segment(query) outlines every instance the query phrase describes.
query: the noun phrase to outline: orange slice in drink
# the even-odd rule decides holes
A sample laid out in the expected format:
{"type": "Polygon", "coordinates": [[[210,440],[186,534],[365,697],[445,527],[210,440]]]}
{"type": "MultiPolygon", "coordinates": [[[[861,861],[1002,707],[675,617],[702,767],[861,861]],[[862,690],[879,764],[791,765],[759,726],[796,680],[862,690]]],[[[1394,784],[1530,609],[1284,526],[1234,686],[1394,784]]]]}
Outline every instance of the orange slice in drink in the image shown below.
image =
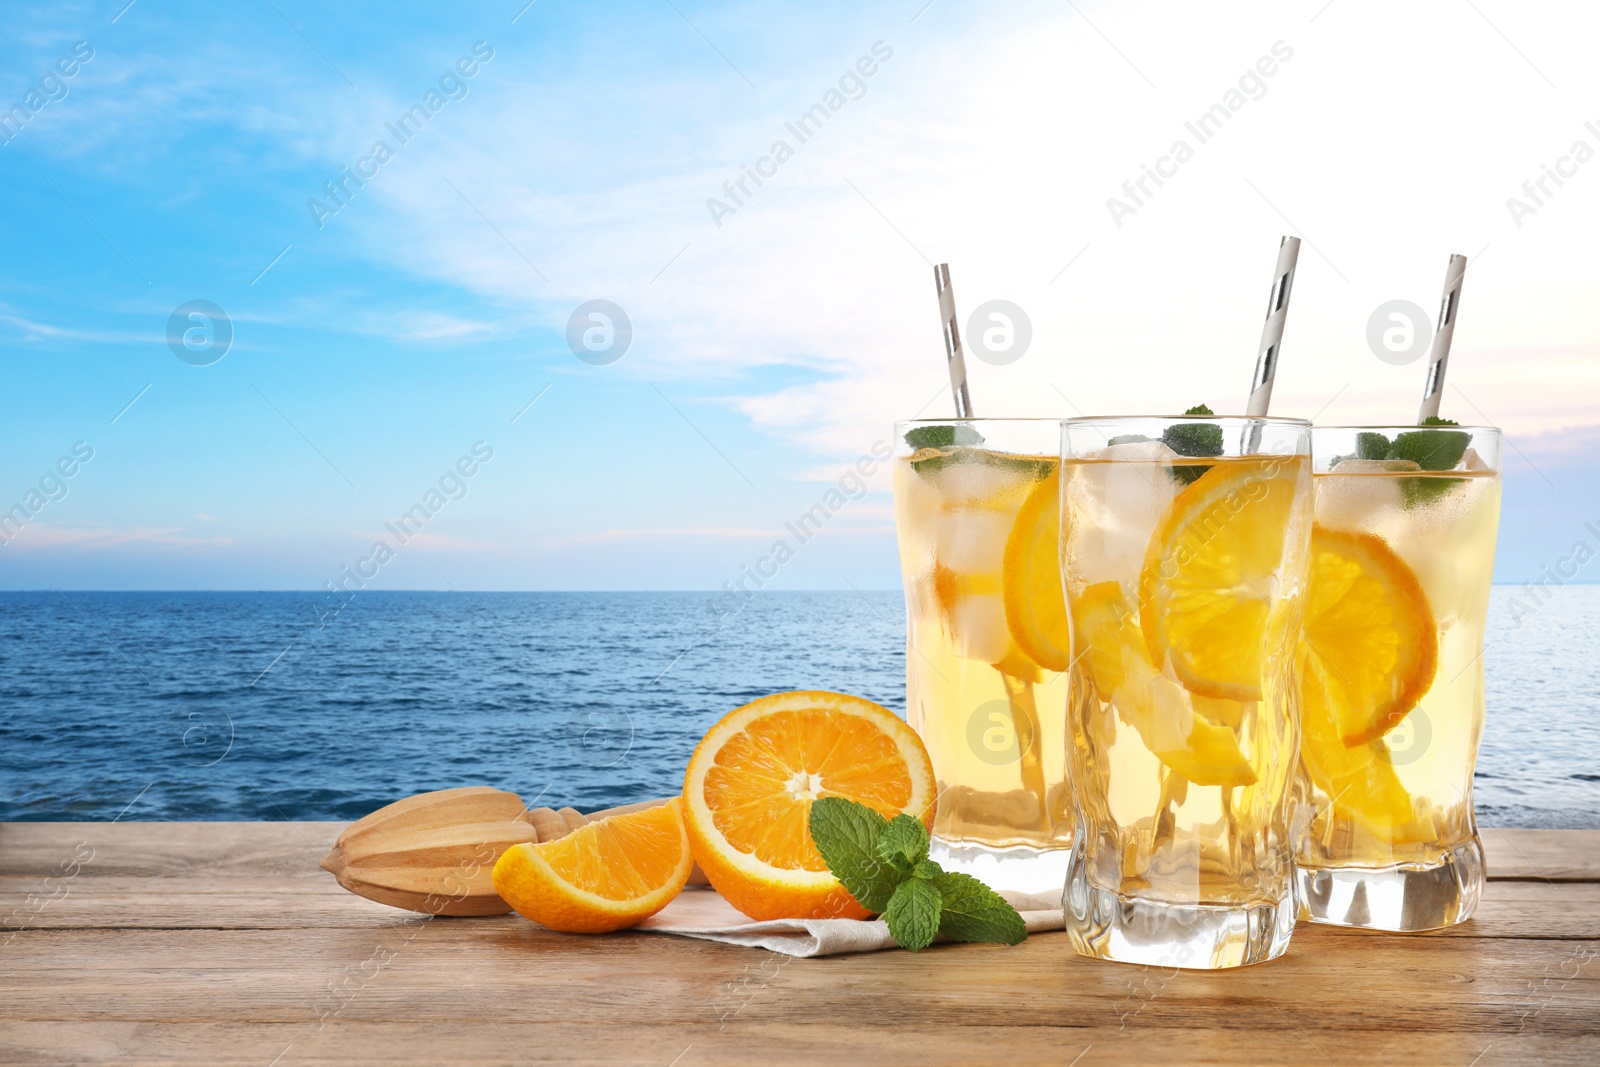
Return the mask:
{"type": "Polygon", "coordinates": [[[1018,647],[1044,670],[1065,671],[1071,664],[1070,637],[1067,612],[1060,574],[1060,472],[1054,471],[1036,486],[1020,509],[1006,544],[1003,566],[1003,597],[1007,624],[1018,647]]]}
{"type": "Polygon", "coordinates": [[[1200,701],[1155,670],[1132,610],[1117,582],[1109,581],[1090,586],[1072,601],[1073,618],[1085,646],[1083,668],[1097,699],[1113,704],[1120,718],[1135,729],[1146,746],[1163,764],[1197,785],[1246,786],[1257,781],[1257,775],[1240,748],[1234,731],[1195,713],[1194,703],[1200,701]]]}
{"type": "Polygon", "coordinates": [[[593,821],[558,839],[538,844],[519,843],[503,853],[492,871],[495,891],[520,914],[553,930],[578,933],[604,933],[632,926],[660,910],[683,889],[693,866],[680,800],[675,798],[663,806],[593,821]]]}
{"type": "Polygon", "coordinates": [[[1334,731],[1346,746],[1355,747],[1384,736],[1410,712],[1432,685],[1437,668],[1438,648],[1437,627],[1426,594],[1414,574],[1382,538],[1366,533],[1334,530],[1318,525],[1313,528],[1309,587],[1301,637],[1312,659],[1321,659],[1329,677],[1327,690],[1319,695],[1334,731]]]}
{"type": "Polygon", "coordinates": [[[1272,606],[1303,464],[1301,460],[1276,458],[1220,461],[1177,495],[1159,524],[1148,546],[1140,580],[1140,626],[1156,668],[1169,668],[1187,690],[1202,696],[1244,702],[1260,700],[1264,650],[1271,642],[1272,606]]]}
{"type": "Polygon", "coordinates": [[[692,755],[684,781],[684,811],[693,854],[713,886],[737,909],[757,920],[788,918],[863,918],[868,915],[833,876],[810,838],[809,817],[814,799],[838,795],[869,806],[888,818],[908,813],[932,827],[936,786],[931,762],[922,741],[906,723],[887,709],[861,698],[825,691],[798,691],[767,696],[736,709],[710,729],[692,755]]]}
{"type": "Polygon", "coordinates": [[[1334,530],[1317,524],[1312,532],[1310,581],[1298,657],[1302,723],[1302,759],[1313,782],[1329,797],[1333,808],[1356,821],[1382,840],[1398,843],[1426,837],[1426,827],[1417,827],[1414,802],[1390,761],[1382,738],[1413,710],[1435,680],[1438,654],[1437,625],[1424,590],[1411,570],[1381,538],[1367,533],[1334,530]]]}
{"type": "Polygon", "coordinates": [[[1298,656],[1302,722],[1301,758],[1312,781],[1326,794],[1333,809],[1353,819],[1379,839],[1394,844],[1425,840],[1429,832],[1417,823],[1414,802],[1387,756],[1387,748],[1380,738],[1354,747],[1345,746],[1334,726],[1342,696],[1342,682],[1326,661],[1302,642],[1298,656]]]}
{"type": "Polygon", "coordinates": [[[1155,672],[1130,608],[1117,581],[1106,581],[1088,587],[1072,601],[1072,611],[1085,651],[1083,663],[1087,675],[1097,694],[1104,701],[1126,687],[1131,675],[1155,672]]]}

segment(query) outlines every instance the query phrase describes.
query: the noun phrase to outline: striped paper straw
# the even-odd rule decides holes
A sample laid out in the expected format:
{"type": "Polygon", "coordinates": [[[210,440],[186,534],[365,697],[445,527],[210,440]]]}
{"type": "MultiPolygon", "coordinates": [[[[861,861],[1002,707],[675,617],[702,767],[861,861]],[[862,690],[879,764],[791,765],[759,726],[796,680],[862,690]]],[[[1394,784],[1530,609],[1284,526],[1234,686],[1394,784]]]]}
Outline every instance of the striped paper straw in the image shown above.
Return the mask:
{"type": "Polygon", "coordinates": [[[947,357],[947,363],[957,415],[960,419],[973,417],[965,364],[948,264],[942,263],[934,268],[941,322],[947,357]]]}
{"type": "Polygon", "coordinates": [[[1419,424],[1439,414],[1442,392],[1459,304],[1467,257],[1453,253],[1449,261],[1436,331],[1433,338],[1427,379],[1418,418],[1419,424]]]}
{"type": "Polygon", "coordinates": [[[1301,240],[1297,237],[1285,236],[1281,239],[1266,319],[1264,325],[1248,403],[1246,409],[1246,416],[1265,416],[1269,409],[1279,352],[1301,240]]]}

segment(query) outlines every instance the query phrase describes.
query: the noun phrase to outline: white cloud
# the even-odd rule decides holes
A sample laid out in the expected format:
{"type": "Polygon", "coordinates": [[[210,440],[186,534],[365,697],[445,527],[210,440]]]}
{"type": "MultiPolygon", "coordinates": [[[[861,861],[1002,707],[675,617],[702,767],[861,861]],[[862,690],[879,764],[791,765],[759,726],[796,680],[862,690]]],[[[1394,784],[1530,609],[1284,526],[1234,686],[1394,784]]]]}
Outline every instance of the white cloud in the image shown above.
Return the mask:
{"type": "MultiPolygon", "coordinates": [[[[552,158],[584,173],[587,131],[532,117],[584,90],[502,68],[369,190],[383,211],[339,220],[363,228],[375,257],[403,232],[411,269],[523,309],[533,301],[545,326],[560,330],[572,304],[601,295],[629,309],[636,338],[621,373],[708,378],[788,362],[826,372],[823,381],[728,399],[760,429],[826,453],[849,454],[933,399],[928,415],[948,409],[929,261],[950,260],[963,315],[994,296],[1017,301],[1033,319],[1033,350],[1012,367],[970,366],[979,413],[1040,414],[1242,406],[1278,235],[1296,224],[1306,239],[1275,400],[1277,412],[1352,421],[1406,419],[1422,390],[1422,363],[1394,369],[1366,350],[1366,318],[1382,301],[1403,297],[1432,310],[1448,252],[1473,254],[1450,377],[1483,411],[1448,401],[1447,413],[1531,432],[1593,419],[1600,393],[1591,302],[1600,267],[1568,239],[1600,222],[1600,162],[1517,230],[1504,201],[1584,131],[1582,116],[1473,14],[1385,9],[1382,35],[1358,5],[1320,15],[1260,3],[1223,10],[1173,5],[1086,9],[1119,54],[1073,9],[1043,8],[980,18],[958,34],[938,22],[970,14],[930,12],[892,41],[894,59],[719,230],[704,201],[760,154],[871,41],[847,42],[759,109],[668,114],[622,106],[594,153],[625,150],[629,118],[658,117],[694,134],[703,151],[670,159],[640,155],[636,174],[622,177],[609,162],[592,187],[552,171],[552,158]],[[1183,126],[1218,101],[1280,40],[1294,52],[1213,138],[1201,145],[1183,126]],[[1105,203],[1183,137],[1196,154],[1118,230],[1105,203]],[[1552,378],[1526,374],[1532,357],[1552,378]]],[[[1586,72],[1569,43],[1578,27],[1520,25],[1519,44],[1572,85],[1586,72]]]]}
{"type": "MultiPolygon", "coordinates": [[[[339,330],[448,342],[562,329],[573,305],[599,296],[621,303],[634,321],[634,345],[616,374],[723,382],[762,368],[801,364],[821,379],[721,398],[763,432],[823,455],[849,457],[883,435],[894,419],[949,411],[929,262],[950,261],[963,316],[992,297],[1018,302],[1033,320],[1032,350],[1008,368],[968,360],[979,414],[1043,414],[1242,406],[1279,233],[1305,237],[1274,410],[1348,422],[1404,420],[1416,408],[1424,367],[1389,367],[1367,351],[1366,319],[1381,302],[1404,297],[1432,311],[1448,253],[1471,255],[1445,413],[1530,434],[1594,421],[1600,406],[1600,329],[1591,312],[1600,266],[1573,237],[1600,227],[1600,160],[1579,169],[1518,229],[1505,203],[1583,137],[1600,150],[1580,101],[1600,98],[1582,42],[1595,38],[1597,12],[1568,7],[1559,18],[1431,5],[1187,5],[1172,1],[1140,5],[934,5],[911,24],[892,19],[853,38],[808,34],[806,55],[753,69],[754,95],[709,53],[705,62],[631,67],[587,63],[598,41],[581,40],[569,65],[533,65],[509,35],[462,100],[450,102],[329,224],[382,266],[467,290],[500,306],[498,320],[437,307],[337,316],[339,330]],[[895,54],[807,144],[784,129],[881,36],[895,54]],[[782,137],[797,153],[719,229],[705,204],[782,137]],[[1116,227],[1105,204],[1183,138],[1195,155],[1116,227]],[[1247,88],[1248,99],[1204,145],[1185,126],[1223,99],[1279,41],[1293,54],[1247,88]]],[[[264,107],[284,83],[269,61],[238,62],[215,45],[208,61],[157,77],[133,63],[88,68],[51,136],[114,167],[132,132],[175,119],[230,123],[281,144],[285,160],[317,160],[332,178],[428,85],[389,78],[389,90],[305,89],[292,106],[264,107]]],[[[753,7],[721,9],[709,31],[769,42],[785,29],[753,7]]]]}
{"type": "Polygon", "coordinates": [[[234,544],[233,538],[222,536],[203,538],[189,535],[180,528],[137,526],[119,528],[107,526],[57,526],[33,521],[13,535],[7,544],[18,550],[35,550],[65,547],[99,550],[134,544],[147,544],[166,549],[181,548],[222,547],[234,544]]]}
{"type": "Polygon", "coordinates": [[[87,330],[44,323],[14,314],[0,313],[0,322],[17,330],[22,335],[15,340],[26,342],[39,341],[72,340],[114,344],[139,344],[160,343],[165,339],[159,335],[122,331],[87,330]]]}

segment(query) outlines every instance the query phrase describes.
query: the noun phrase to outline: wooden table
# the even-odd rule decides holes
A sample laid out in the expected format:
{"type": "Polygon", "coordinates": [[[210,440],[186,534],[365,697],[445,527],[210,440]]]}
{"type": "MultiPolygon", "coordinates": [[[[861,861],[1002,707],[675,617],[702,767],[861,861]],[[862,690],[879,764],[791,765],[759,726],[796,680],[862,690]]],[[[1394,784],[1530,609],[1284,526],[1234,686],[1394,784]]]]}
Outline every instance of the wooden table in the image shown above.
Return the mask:
{"type": "Polygon", "coordinates": [[[1387,936],[1302,925],[1286,957],[1266,966],[1213,974],[1135,968],[1079,959],[1063,934],[1042,934],[1015,948],[959,945],[810,960],[658,935],[626,934],[584,939],[542,931],[516,916],[481,919],[417,919],[347,894],[316,866],[340,827],[322,823],[69,823],[0,825],[0,1063],[364,1064],[381,1062],[698,1064],[837,1064],[1050,1063],[1444,1064],[1600,1063],[1600,831],[1486,831],[1491,882],[1477,920],[1438,935],[1387,936]]]}

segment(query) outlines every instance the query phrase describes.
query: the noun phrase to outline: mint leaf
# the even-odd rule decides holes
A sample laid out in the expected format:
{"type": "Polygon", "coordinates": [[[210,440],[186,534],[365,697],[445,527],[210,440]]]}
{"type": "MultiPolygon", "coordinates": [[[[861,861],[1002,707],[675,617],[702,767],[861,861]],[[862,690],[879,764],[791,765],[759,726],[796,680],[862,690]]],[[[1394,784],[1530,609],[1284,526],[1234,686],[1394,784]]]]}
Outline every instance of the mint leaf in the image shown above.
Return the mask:
{"type": "Polygon", "coordinates": [[[1389,458],[1415,461],[1424,471],[1446,471],[1454,469],[1461,460],[1471,439],[1468,432],[1431,429],[1401,433],[1395,437],[1389,458]]]}
{"type": "Polygon", "coordinates": [[[1131,443],[1139,443],[1153,440],[1146,435],[1138,434],[1112,435],[1107,441],[1108,447],[1131,443]]]}
{"type": "Polygon", "coordinates": [[[1374,432],[1359,432],[1356,436],[1356,453],[1355,458],[1372,461],[1378,461],[1390,458],[1391,442],[1386,435],[1374,432]]]}
{"type": "Polygon", "coordinates": [[[910,877],[896,887],[882,915],[891,934],[901,946],[915,952],[928,946],[941,928],[942,894],[931,882],[910,877]]]}
{"type": "Polygon", "coordinates": [[[999,468],[1003,470],[1039,480],[1048,476],[1055,464],[1053,459],[1033,458],[999,453],[972,447],[957,446],[948,451],[933,450],[922,458],[912,458],[911,468],[922,476],[930,476],[950,466],[960,464],[977,464],[999,468]]]}
{"type": "Polygon", "coordinates": [[[881,913],[887,906],[895,887],[906,876],[880,859],[876,849],[878,838],[888,824],[881,814],[867,806],[842,797],[823,797],[812,803],[808,825],[811,838],[832,873],[859,904],[870,911],[881,913]]]}
{"type": "Polygon", "coordinates": [[[930,859],[923,859],[916,864],[911,872],[913,877],[926,880],[931,880],[945,873],[941,866],[930,859]]]}
{"type": "MultiPolygon", "coordinates": [[[[1219,425],[1211,423],[1187,423],[1170,426],[1163,433],[1162,439],[1173,451],[1185,456],[1207,457],[1220,455],[1223,450],[1223,431],[1219,425]]],[[[1206,405],[1199,405],[1184,412],[1189,416],[1214,414],[1206,405]]]]}
{"type": "Polygon", "coordinates": [[[910,874],[916,865],[927,858],[929,847],[929,835],[921,822],[913,817],[902,814],[889,821],[876,842],[876,855],[903,873],[910,874]]]}
{"type": "Polygon", "coordinates": [[[1400,483],[1405,508],[1410,509],[1425,506],[1446,495],[1459,486],[1466,483],[1466,479],[1456,477],[1417,476],[1400,479],[1400,483]]]}
{"type": "Polygon", "coordinates": [[[920,450],[926,448],[948,448],[981,444],[984,439],[979,432],[968,426],[957,424],[933,425],[915,427],[905,434],[906,443],[914,450],[920,450]]]}
{"type": "Polygon", "coordinates": [[[974,942],[987,942],[1016,945],[1027,937],[1027,929],[1019,913],[995,892],[972,876],[957,872],[948,872],[928,882],[940,893],[942,904],[939,932],[952,940],[974,942]]]}
{"type": "MultiPolygon", "coordinates": [[[[1181,456],[1202,457],[1219,456],[1223,450],[1223,431],[1219,425],[1210,423],[1191,423],[1168,427],[1163,433],[1161,441],[1181,456]]],[[[1189,484],[1201,477],[1210,466],[1205,464],[1175,465],[1168,468],[1172,477],[1182,484],[1189,484]]],[[[1215,414],[1208,406],[1202,404],[1188,409],[1184,414],[1188,416],[1215,414]]]]}
{"type": "MultiPolygon", "coordinates": [[[[1432,416],[1422,424],[1429,428],[1397,434],[1389,458],[1415,461],[1424,471],[1450,471],[1459,464],[1471,440],[1471,435],[1464,431],[1432,428],[1459,424],[1432,416]]],[[[1458,478],[1417,478],[1403,478],[1401,485],[1405,506],[1409,508],[1424,506],[1445,495],[1466,481],[1458,478]]]]}

